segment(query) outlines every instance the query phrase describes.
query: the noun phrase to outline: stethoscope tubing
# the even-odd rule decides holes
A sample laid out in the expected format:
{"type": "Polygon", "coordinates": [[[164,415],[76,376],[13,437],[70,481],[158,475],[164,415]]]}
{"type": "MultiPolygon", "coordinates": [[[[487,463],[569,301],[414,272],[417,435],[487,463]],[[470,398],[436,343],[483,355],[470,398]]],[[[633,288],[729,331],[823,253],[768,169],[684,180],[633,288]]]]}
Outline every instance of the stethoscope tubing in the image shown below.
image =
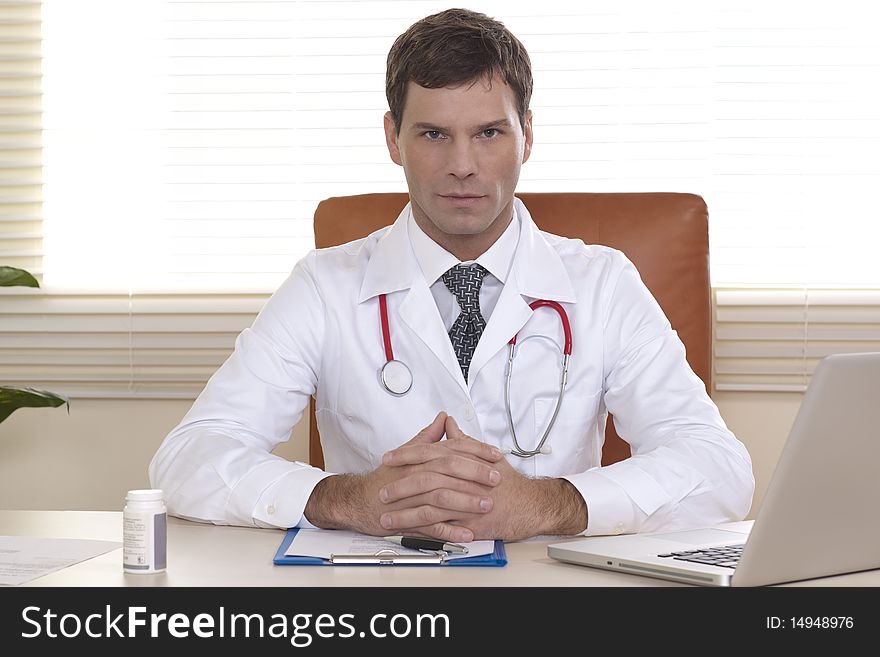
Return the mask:
{"type": "Polygon", "coordinates": [[[509,349],[507,366],[505,372],[505,405],[510,433],[515,447],[510,450],[510,454],[523,458],[529,458],[541,453],[546,453],[544,446],[556,421],[562,402],[567,382],[567,376],[572,347],[572,338],[569,321],[566,312],[558,302],[546,300],[537,300],[529,304],[533,311],[541,307],[549,307],[558,313],[563,327],[564,340],[562,371],[560,383],[560,389],[552,416],[542,437],[534,450],[524,450],[519,444],[512,416],[510,401],[510,384],[512,376],[513,364],[516,353],[516,334],[508,343],[509,349]]]}
{"type": "MultiPolygon", "coordinates": [[[[529,304],[533,311],[543,307],[548,307],[556,311],[561,320],[564,336],[562,371],[559,392],[552,416],[535,450],[524,450],[519,444],[514,425],[510,404],[510,384],[512,376],[513,364],[517,349],[517,333],[512,337],[508,344],[509,349],[507,366],[505,372],[505,406],[509,429],[515,446],[508,453],[523,458],[529,458],[541,453],[549,453],[549,448],[544,447],[559,413],[567,384],[567,376],[572,347],[572,335],[566,310],[557,302],[548,300],[537,300],[529,304]]],[[[379,373],[380,383],[393,396],[404,396],[412,386],[412,374],[406,364],[394,358],[390,335],[386,295],[379,295],[380,321],[386,360],[379,373]]]]}

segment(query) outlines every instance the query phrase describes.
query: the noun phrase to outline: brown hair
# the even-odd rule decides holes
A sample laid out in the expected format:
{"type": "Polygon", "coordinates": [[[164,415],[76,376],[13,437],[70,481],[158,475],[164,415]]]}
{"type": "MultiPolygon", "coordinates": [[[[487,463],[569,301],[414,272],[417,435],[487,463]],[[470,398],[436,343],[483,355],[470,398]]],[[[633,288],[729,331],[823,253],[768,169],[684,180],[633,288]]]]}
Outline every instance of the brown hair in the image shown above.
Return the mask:
{"type": "Polygon", "coordinates": [[[419,20],[397,38],[387,55],[386,94],[392,116],[399,134],[409,80],[425,88],[440,88],[475,82],[498,73],[514,92],[521,124],[525,124],[525,116],[529,106],[533,85],[530,59],[522,43],[501,23],[483,14],[464,9],[449,9],[419,20]]]}

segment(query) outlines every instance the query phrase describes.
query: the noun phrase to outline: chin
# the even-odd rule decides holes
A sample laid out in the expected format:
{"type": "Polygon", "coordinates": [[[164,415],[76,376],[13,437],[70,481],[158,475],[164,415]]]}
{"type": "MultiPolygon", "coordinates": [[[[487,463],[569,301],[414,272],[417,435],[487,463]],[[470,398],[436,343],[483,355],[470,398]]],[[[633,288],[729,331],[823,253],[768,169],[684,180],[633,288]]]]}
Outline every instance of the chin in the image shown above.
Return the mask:
{"type": "Polygon", "coordinates": [[[465,236],[479,235],[487,231],[493,222],[489,221],[487,222],[481,222],[477,223],[471,222],[464,224],[457,222],[438,227],[442,232],[448,235],[465,236]]]}

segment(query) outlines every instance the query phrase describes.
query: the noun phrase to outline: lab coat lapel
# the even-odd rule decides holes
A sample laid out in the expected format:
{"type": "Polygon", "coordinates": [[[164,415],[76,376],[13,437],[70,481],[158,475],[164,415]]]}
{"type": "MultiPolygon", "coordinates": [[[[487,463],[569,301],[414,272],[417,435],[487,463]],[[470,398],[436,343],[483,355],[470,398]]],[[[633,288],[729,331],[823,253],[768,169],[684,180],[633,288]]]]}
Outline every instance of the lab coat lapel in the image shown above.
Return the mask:
{"type": "Polygon", "coordinates": [[[413,338],[423,342],[453,378],[463,391],[467,391],[461,370],[435,301],[413,252],[407,228],[410,210],[408,204],[389,230],[379,239],[367,265],[359,296],[359,304],[379,295],[408,290],[396,309],[390,298],[388,309],[392,344],[395,344],[395,333],[400,331],[401,324],[413,332],[413,338]]]}
{"type": "Polygon", "coordinates": [[[514,206],[520,220],[520,235],[510,273],[497,303],[476,347],[469,370],[470,383],[475,381],[480,369],[504,347],[510,340],[528,321],[534,311],[529,306],[530,302],[537,299],[554,300],[563,303],[576,303],[576,298],[570,278],[559,255],[547,242],[531,218],[526,208],[519,199],[515,199],[514,206]]]}
{"type": "Polygon", "coordinates": [[[463,375],[449,337],[447,333],[435,301],[420,271],[410,290],[400,307],[399,314],[401,321],[413,331],[414,335],[427,346],[462,389],[466,391],[463,375]]]}
{"type": "Polygon", "coordinates": [[[499,350],[503,348],[527,321],[533,312],[520,292],[515,277],[511,276],[503,287],[497,303],[487,324],[476,346],[469,369],[469,389],[481,369],[499,350]]]}

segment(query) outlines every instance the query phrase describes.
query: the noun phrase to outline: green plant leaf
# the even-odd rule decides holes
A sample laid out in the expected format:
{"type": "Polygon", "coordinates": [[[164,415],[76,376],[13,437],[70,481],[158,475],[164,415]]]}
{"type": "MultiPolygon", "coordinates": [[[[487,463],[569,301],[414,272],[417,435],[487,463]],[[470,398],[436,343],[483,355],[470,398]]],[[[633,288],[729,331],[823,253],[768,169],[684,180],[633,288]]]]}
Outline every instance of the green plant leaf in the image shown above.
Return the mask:
{"type": "Polygon", "coordinates": [[[0,266],[0,286],[14,286],[39,287],[38,281],[27,271],[13,267],[5,266],[0,266]]]}
{"type": "Polygon", "coordinates": [[[69,410],[69,403],[67,399],[53,393],[29,388],[23,388],[4,386],[0,386],[0,423],[16,410],[25,407],[56,407],[67,404],[69,410]]]}

